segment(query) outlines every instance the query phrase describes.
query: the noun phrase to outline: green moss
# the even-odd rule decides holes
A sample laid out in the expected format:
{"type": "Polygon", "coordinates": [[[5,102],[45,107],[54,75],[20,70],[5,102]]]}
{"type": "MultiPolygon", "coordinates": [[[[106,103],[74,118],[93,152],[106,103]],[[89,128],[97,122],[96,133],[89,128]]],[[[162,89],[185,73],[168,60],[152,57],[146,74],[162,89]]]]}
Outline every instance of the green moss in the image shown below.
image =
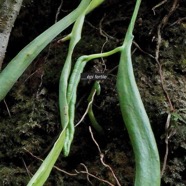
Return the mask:
{"type": "Polygon", "coordinates": [[[25,168],[21,169],[22,168],[7,167],[3,166],[5,167],[0,167],[0,185],[8,186],[12,185],[10,186],[19,186],[26,185],[29,179],[28,173],[27,173],[25,168]]]}

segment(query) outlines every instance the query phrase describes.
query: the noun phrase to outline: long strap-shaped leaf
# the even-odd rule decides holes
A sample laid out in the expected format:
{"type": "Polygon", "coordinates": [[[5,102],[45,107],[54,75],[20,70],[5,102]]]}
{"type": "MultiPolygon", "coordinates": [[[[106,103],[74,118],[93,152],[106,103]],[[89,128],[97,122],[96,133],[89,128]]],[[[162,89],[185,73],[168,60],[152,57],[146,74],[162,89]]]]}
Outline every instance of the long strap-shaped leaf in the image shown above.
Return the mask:
{"type": "Polygon", "coordinates": [[[73,122],[74,118],[74,114],[71,113],[73,113],[75,108],[74,106],[76,98],[76,93],[72,92],[70,86],[71,88],[71,85],[68,80],[70,75],[72,59],[72,55],[75,47],[81,38],[81,34],[84,21],[85,15],[94,9],[101,4],[105,0],[93,0],[90,2],[90,0],[87,0],[87,3],[90,3],[89,5],[82,13],[78,18],[75,23],[73,27],[72,31],[70,35],[70,42],[67,56],[61,75],[60,79],[59,92],[59,100],[60,114],[62,127],[66,127],[67,124],[65,142],[63,149],[63,152],[64,156],[68,156],[68,155],[70,151],[70,146],[73,139],[74,133],[74,124],[73,122]],[[73,94],[73,98],[71,101],[70,96],[72,94],[73,94]]]}
{"type": "MultiPolygon", "coordinates": [[[[74,104],[73,106],[74,101],[71,102],[67,100],[68,95],[67,94],[68,81],[71,69],[72,59],[72,55],[74,51],[74,48],[81,38],[81,34],[85,16],[85,10],[81,13],[83,14],[79,16],[74,25],[72,31],[70,38],[70,42],[67,56],[61,75],[60,79],[59,90],[59,103],[60,113],[61,123],[63,128],[67,126],[66,130],[65,143],[63,148],[63,152],[64,156],[68,156],[70,149],[70,145],[74,135],[74,132],[73,127],[70,126],[70,120],[72,120],[72,113],[70,117],[70,113],[74,112],[74,104]],[[73,111],[71,110],[73,107],[73,111]]],[[[91,3],[90,2],[90,0],[89,1],[87,0],[87,2],[91,3]]],[[[74,99],[75,99],[74,95],[73,98],[74,99]]]]}
{"type": "Polygon", "coordinates": [[[37,56],[55,37],[73,23],[86,8],[86,6],[90,2],[86,0],[82,0],[80,4],[76,9],[61,20],[52,26],[36,38],[29,44],[17,54],[6,67],[0,74],[0,101],[4,98],[15,83],[25,70],[37,56]]]}
{"type": "Polygon", "coordinates": [[[132,33],[139,8],[141,0],[137,0],[134,12],[123,44],[123,48],[121,54],[117,77],[117,90],[119,97],[120,106],[124,122],[127,128],[132,145],[135,155],[136,169],[135,186],[160,186],[160,167],[159,156],[156,144],[153,133],[151,129],[150,123],[143,104],[140,95],[139,91],[137,87],[133,71],[131,56],[131,48],[133,37],[132,33]]]}
{"type": "MultiPolygon", "coordinates": [[[[64,106],[65,105],[66,107],[66,102],[67,101],[67,109],[69,106],[68,113],[68,118],[64,119],[64,122],[63,129],[59,137],[54,145],[52,149],[40,167],[34,175],[30,181],[27,186],[41,186],[44,184],[48,177],[56,161],[60,154],[60,153],[64,147],[66,139],[67,131],[67,129],[70,129],[71,125],[69,127],[68,124],[69,122],[73,124],[74,124],[74,108],[76,97],[76,93],[71,100],[69,102],[66,100],[64,106]]],[[[80,38],[80,30],[77,34],[75,30],[74,37],[70,38],[72,39],[70,43],[69,49],[72,49],[71,53],[69,50],[69,53],[67,57],[66,64],[63,68],[67,68],[64,72],[64,77],[61,79],[65,78],[67,82],[70,71],[71,65],[71,58],[72,52],[75,46],[79,40],[80,38]]],[[[91,6],[94,5],[98,5],[105,0],[86,0],[86,3],[84,0],[84,7],[86,7],[82,11],[75,24],[73,28],[78,30],[77,26],[78,22],[82,24],[83,19],[85,19],[81,17],[84,16],[85,10],[84,12],[85,9],[87,14],[97,6],[91,6]]],[[[63,98],[67,100],[67,94],[66,90],[63,98]]],[[[63,88],[61,89],[66,88],[67,85],[63,85],[66,87],[60,87],[63,88]]],[[[64,115],[64,113],[62,113],[62,118],[64,115]]],[[[63,101],[62,98],[60,101],[64,102],[63,101]]],[[[67,148],[69,145],[71,144],[67,144],[67,148]]],[[[80,28],[81,30],[81,25],[80,28]]]]}
{"type": "Polygon", "coordinates": [[[40,167],[29,182],[27,186],[42,186],[45,182],[50,174],[51,171],[59,155],[60,154],[64,144],[65,134],[65,127],[62,133],[61,131],[61,133],[59,137],[55,143],[52,149],[49,154],[48,154],[46,159],[45,159],[40,167]]]}

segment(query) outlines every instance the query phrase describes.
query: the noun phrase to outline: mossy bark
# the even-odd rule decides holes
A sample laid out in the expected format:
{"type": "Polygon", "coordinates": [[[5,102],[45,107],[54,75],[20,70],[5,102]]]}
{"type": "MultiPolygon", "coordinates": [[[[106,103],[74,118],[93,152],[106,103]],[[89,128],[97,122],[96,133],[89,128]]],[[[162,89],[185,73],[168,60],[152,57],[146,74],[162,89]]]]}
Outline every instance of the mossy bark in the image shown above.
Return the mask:
{"type": "Polygon", "coordinates": [[[14,23],[20,10],[22,3],[23,0],[1,0],[0,3],[0,70],[5,56],[6,50],[8,43],[10,34],[12,29],[14,25],[14,23]]]}

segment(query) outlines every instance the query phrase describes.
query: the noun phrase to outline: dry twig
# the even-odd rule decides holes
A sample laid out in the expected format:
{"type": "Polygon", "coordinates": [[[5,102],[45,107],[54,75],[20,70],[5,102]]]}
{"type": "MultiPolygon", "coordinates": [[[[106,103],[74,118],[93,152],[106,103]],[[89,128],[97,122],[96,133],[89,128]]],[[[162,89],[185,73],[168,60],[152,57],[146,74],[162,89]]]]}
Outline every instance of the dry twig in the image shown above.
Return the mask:
{"type": "MultiPolygon", "coordinates": [[[[87,171],[77,171],[77,170],[75,171],[79,174],[80,173],[87,174],[87,175],[92,177],[102,182],[106,183],[111,186],[113,186],[115,185],[106,180],[100,178],[88,172],[88,168],[82,163],[81,164],[85,169],[87,171]]],[[[90,181],[90,183],[91,183],[91,182],[90,181]]]]}
{"type": "Polygon", "coordinates": [[[133,43],[138,49],[138,50],[147,55],[151,58],[155,59],[155,57],[151,54],[143,50],[138,44],[138,42],[137,44],[134,40],[133,43]]]}
{"type": "MultiPolygon", "coordinates": [[[[59,168],[60,167],[54,166],[55,169],[61,172],[70,176],[77,176],[77,174],[75,173],[70,173],[59,168]]],[[[31,155],[31,156],[40,161],[43,162],[43,159],[42,159],[37,156],[36,156],[25,148],[24,149],[25,151],[31,155]]]]}
{"type": "Polygon", "coordinates": [[[99,145],[95,139],[92,131],[90,125],[89,127],[89,131],[91,135],[92,139],[96,145],[98,149],[100,156],[101,163],[102,163],[104,167],[108,168],[111,172],[118,186],[122,186],[121,185],[114,172],[110,165],[106,164],[104,161],[104,154],[102,153],[100,148],[99,145]]]}
{"type": "Polygon", "coordinates": [[[88,105],[85,112],[80,120],[75,126],[76,127],[83,121],[88,112],[90,107],[93,102],[95,94],[96,94],[96,90],[94,90],[91,100],[88,104],[88,105]]]}
{"type": "Polygon", "coordinates": [[[169,112],[167,119],[165,127],[166,134],[165,139],[165,143],[166,147],[165,152],[163,163],[162,169],[161,172],[161,176],[163,176],[166,166],[167,162],[167,160],[169,152],[169,143],[168,145],[169,141],[168,129],[170,125],[171,114],[169,112]]]}
{"type": "Polygon", "coordinates": [[[155,9],[161,6],[167,2],[167,0],[164,0],[162,1],[153,7],[152,10],[155,16],[155,9]]]}
{"type": "Polygon", "coordinates": [[[29,170],[23,158],[22,159],[23,163],[29,177],[31,180],[32,175],[33,176],[29,170]]]}
{"type": "MultiPolygon", "coordinates": [[[[168,21],[170,17],[176,9],[177,9],[179,0],[174,0],[174,1],[170,10],[167,15],[164,16],[162,20],[158,26],[157,31],[157,42],[155,54],[155,60],[158,65],[159,69],[159,72],[161,83],[162,88],[167,100],[169,104],[170,112],[168,115],[165,128],[166,130],[165,145],[166,143],[166,151],[164,157],[163,167],[161,173],[162,176],[164,172],[166,167],[168,154],[169,152],[169,144],[168,146],[169,139],[171,136],[167,131],[170,126],[170,123],[171,113],[174,112],[174,107],[171,100],[169,95],[166,89],[166,87],[164,83],[164,78],[162,68],[162,64],[161,64],[159,59],[160,49],[162,41],[162,39],[161,32],[163,28],[164,28],[168,21]]],[[[162,2],[164,2],[163,0],[162,2]]]]}
{"type": "Polygon", "coordinates": [[[6,104],[6,100],[4,98],[4,103],[6,107],[8,114],[11,119],[12,116],[10,110],[7,103],[6,104]]]}
{"type": "Polygon", "coordinates": [[[161,82],[162,88],[164,92],[170,107],[170,110],[171,112],[174,111],[174,108],[171,100],[165,86],[164,82],[164,78],[162,68],[162,66],[160,62],[159,57],[160,50],[162,39],[161,35],[161,31],[167,23],[169,18],[176,9],[178,6],[178,1],[180,0],[174,0],[172,7],[167,15],[164,16],[164,17],[158,26],[157,33],[157,42],[155,54],[155,59],[159,67],[159,71],[161,82]]]}

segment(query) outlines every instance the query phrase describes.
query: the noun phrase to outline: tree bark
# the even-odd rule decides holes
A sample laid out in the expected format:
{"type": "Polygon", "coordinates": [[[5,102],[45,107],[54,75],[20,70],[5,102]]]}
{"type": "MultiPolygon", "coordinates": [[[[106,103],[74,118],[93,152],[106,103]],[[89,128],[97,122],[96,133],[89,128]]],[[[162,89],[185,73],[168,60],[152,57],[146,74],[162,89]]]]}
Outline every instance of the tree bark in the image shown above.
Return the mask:
{"type": "Polygon", "coordinates": [[[9,39],[10,34],[12,29],[14,25],[15,19],[16,21],[17,16],[19,13],[23,0],[0,0],[0,71],[2,66],[2,65],[5,55],[9,39]]]}

